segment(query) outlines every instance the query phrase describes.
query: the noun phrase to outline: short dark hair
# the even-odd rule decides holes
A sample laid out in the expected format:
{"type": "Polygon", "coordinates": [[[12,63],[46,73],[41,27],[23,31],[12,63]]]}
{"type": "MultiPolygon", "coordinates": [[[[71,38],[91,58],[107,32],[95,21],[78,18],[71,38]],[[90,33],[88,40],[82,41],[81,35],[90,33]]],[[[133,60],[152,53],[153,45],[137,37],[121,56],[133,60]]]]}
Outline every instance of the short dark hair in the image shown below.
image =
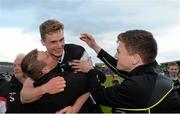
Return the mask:
{"type": "Polygon", "coordinates": [[[42,23],[39,28],[40,30],[41,39],[44,40],[45,39],[45,35],[48,34],[56,32],[62,29],[63,30],[64,29],[64,25],[58,21],[53,19],[49,19],[51,20],[48,20],[42,23]]]}
{"type": "Polygon", "coordinates": [[[179,69],[179,65],[175,62],[169,62],[167,66],[168,69],[170,66],[177,66],[179,69]]]}
{"type": "Polygon", "coordinates": [[[39,78],[43,76],[42,70],[45,66],[45,63],[41,61],[37,60],[38,53],[37,49],[33,49],[35,50],[30,51],[24,58],[22,61],[21,66],[22,71],[29,77],[33,80],[35,81],[39,79],[39,78]]]}
{"type": "Polygon", "coordinates": [[[156,41],[153,36],[152,33],[149,32],[144,30],[130,30],[123,33],[120,33],[118,36],[118,40],[121,42],[125,43],[125,46],[127,50],[129,53],[130,54],[135,54],[135,53],[139,54],[145,64],[150,63],[151,63],[156,60],[155,59],[157,55],[157,45],[156,41]]]}

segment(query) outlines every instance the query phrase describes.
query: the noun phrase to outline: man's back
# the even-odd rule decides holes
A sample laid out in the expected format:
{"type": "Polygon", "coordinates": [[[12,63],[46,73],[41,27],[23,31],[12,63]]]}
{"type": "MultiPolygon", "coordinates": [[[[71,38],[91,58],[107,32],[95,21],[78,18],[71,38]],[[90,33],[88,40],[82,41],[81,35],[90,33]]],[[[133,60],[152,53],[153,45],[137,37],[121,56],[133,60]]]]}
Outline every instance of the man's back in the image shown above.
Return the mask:
{"type": "MultiPolygon", "coordinates": [[[[125,110],[123,111],[138,112],[142,112],[143,110],[146,112],[151,108],[152,108],[151,112],[164,112],[164,110],[167,112],[172,112],[176,110],[177,112],[179,109],[179,105],[180,101],[178,101],[178,96],[172,92],[169,95],[168,92],[172,90],[172,82],[169,77],[163,76],[162,76],[160,71],[158,71],[157,63],[155,61],[154,63],[143,65],[136,68],[133,71],[129,73],[128,78],[127,78],[118,86],[107,88],[106,89],[100,86],[99,84],[95,83],[89,83],[91,88],[92,94],[97,102],[103,105],[107,105],[113,107],[120,107],[115,111],[120,111],[125,110]],[[178,107],[173,107],[173,111],[171,105],[175,105],[178,107]],[[97,92],[100,90],[104,91],[103,93],[97,92]],[[157,104],[157,108],[155,105],[157,104]],[[154,108],[151,107],[155,106],[154,108]]],[[[88,75],[88,79],[91,82],[95,80],[92,75],[96,75],[89,72],[88,75]]]]}
{"type": "Polygon", "coordinates": [[[86,78],[85,74],[81,73],[75,73],[64,71],[66,72],[59,72],[59,70],[57,66],[56,68],[51,71],[40,79],[34,83],[35,88],[36,87],[41,85],[47,82],[54,77],[59,76],[63,76],[66,81],[66,87],[64,91],[56,94],[47,94],[43,95],[40,99],[34,102],[29,104],[25,104],[26,106],[26,111],[29,112],[54,112],[58,111],[63,108],[70,105],[73,105],[77,98],[81,95],[87,92],[88,92],[86,80],[86,78]]]}

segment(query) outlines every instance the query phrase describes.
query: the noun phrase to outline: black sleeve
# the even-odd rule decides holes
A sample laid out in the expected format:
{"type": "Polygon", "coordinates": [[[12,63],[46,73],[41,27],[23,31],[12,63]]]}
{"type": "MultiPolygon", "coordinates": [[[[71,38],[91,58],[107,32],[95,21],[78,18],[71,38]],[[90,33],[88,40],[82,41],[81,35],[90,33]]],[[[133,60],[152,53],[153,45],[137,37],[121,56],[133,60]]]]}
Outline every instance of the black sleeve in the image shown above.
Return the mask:
{"type": "Polygon", "coordinates": [[[115,73],[120,76],[124,78],[127,78],[127,75],[126,77],[127,73],[127,72],[119,70],[116,68],[117,64],[117,60],[112,56],[102,49],[101,48],[100,52],[99,52],[97,57],[101,60],[115,73]]]}
{"type": "Polygon", "coordinates": [[[62,63],[60,65],[60,69],[63,68],[65,72],[66,71],[74,71],[74,69],[72,69],[72,67],[67,63],[73,60],[79,60],[82,56],[85,50],[82,46],[73,44],[65,44],[64,51],[65,49],[65,53],[62,63]]]}
{"type": "Polygon", "coordinates": [[[127,96],[127,92],[129,92],[129,91],[126,85],[123,84],[123,85],[108,87],[106,88],[102,85],[101,85],[100,81],[97,76],[98,75],[94,70],[90,70],[87,75],[88,79],[88,85],[91,93],[95,101],[99,104],[112,107],[120,107],[127,106],[127,102],[129,102],[128,100],[132,99],[131,98],[127,96]]]}
{"type": "Polygon", "coordinates": [[[101,71],[97,69],[94,69],[95,71],[98,75],[98,78],[102,84],[103,83],[106,81],[106,77],[105,74],[101,71]]]}
{"type": "Polygon", "coordinates": [[[64,48],[65,50],[65,56],[64,57],[66,58],[63,58],[67,61],[71,60],[80,59],[82,56],[85,50],[82,46],[73,44],[66,44],[64,48]]]}

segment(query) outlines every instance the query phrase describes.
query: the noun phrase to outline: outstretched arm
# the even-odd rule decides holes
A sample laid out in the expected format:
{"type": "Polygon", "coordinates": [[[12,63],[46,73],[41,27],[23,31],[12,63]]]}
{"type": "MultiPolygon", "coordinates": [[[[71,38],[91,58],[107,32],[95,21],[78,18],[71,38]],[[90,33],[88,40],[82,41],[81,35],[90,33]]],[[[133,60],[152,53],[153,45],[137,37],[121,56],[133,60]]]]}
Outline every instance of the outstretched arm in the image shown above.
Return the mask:
{"type": "Polygon", "coordinates": [[[34,87],[33,84],[34,81],[29,78],[27,78],[23,85],[23,87],[20,94],[20,98],[22,103],[29,103],[37,100],[42,97],[45,93],[53,94],[64,91],[65,83],[65,82],[64,78],[63,78],[59,76],[58,76],[54,78],[53,78],[46,83],[38,87],[34,87]]]}

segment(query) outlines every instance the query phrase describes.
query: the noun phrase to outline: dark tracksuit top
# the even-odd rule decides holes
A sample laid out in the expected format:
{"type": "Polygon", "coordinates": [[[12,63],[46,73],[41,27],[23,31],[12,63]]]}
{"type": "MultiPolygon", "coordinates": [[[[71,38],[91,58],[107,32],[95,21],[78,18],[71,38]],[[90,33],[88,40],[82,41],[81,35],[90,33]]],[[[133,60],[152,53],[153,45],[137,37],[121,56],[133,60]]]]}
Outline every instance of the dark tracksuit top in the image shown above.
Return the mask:
{"type": "MultiPolygon", "coordinates": [[[[127,111],[128,113],[127,109],[146,109],[151,106],[157,104],[156,105],[155,107],[149,110],[144,110],[144,112],[150,111],[153,112],[180,112],[180,100],[178,96],[177,97],[177,92],[172,91],[172,88],[173,84],[171,80],[171,79],[166,76],[163,76],[163,72],[162,74],[161,71],[157,66],[158,66],[156,62],[154,62],[150,64],[142,65],[136,68],[132,71],[128,73],[126,72],[122,72],[113,67],[117,64],[115,59],[102,49],[97,56],[106,63],[111,68],[118,74],[123,75],[125,79],[119,86],[115,86],[106,88],[99,83],[97,78],[97,74],[92,70],[91,69],[88,73],[88,84],[92,95],[96,101],[100,104],[109,106],[114,107],[119,107],[120,110],[127,111]],[[165,97],[160,103],[156,104],[156,103],[158,101],[163,97],[161,96],[166,96],[165,97]],[[167,93],[170,92],[170,94],[164,95],[165,94],[162,95],[162,93],[167,93]],[[158,95],[162,97],[157,97],[158,95]]],[[[132,112],[136,112],[135,110],[131,110],[132,112]]]]}
{"type": "Polygon", "coordinates": [[[82,56],[85,50],[82,46],[77,45],[73,44],[65,44],[64,49],[65,53],[64,57],[62,61],[59,65],[59,67],[62,67],[63,71],[74,71],[74,69],[70,68],[72,67],[68,65],[68,61],[69,62],[76,59],[79,60],[82,56]]]}
{"type": "Polygon", "coordinates": [[[8,108],[7,112],[9,113],[13,113],[24,112],[23,106],[20,100],[20,92],[22,88],[22,86],[23,86],[21,82],[19,82],[17,78],[14,76],[12,76],[12,78],[10,82],[9,83],[10,88],[9,86],[9,90],[8,94],[9,92],[8,99],[8,106],[7,110],[8,108]]]}
{"type": "MultiPolygon", "coordinates": [[[[74,69],[70,68],[72,67],[68,65],[68,62],[73,60],[76,59],[80,59],[83,54],[85,50],[84,48],[78,45],[72,44],[65,44],[64,50],[65,52],[65,54],[62,62],[58,64],[56,68],[51,71],[40,79],[34,83],[35,88],[36,87],[41,85],[45,83],[52,78],[59,75],[64,77],[66,81],[66,86],[65,91],[60,93],[51,95],[47,94],[43,95],[40,99],[32,103],[26,104],[25,105],[25,112],[54,112],[58,111],[63,108],[70,105],[72,106],[79,96],[80,96],[86,92],[88,92],[87,86],[86,85],[87,83],[85,74],[81,73],[75,74],[73,73],[74,69]]],[[[82,112],[86,112],[86,106],[83,106],[81,110],[82,112]]],[[[86,102],[85,105],[88,105],[86,102]]]]}
{"type": "Polygon", "coordinates": [[[43,77],[36,81],[35,80],[34,86],[36,87],[41,85],[47,82],[54,77],[59,76],[65,77],[64,78],[66,82],[66,86],[64,91],[56,94],[46,94],[36,101],[32,103],[26,104],[25,111],[26,112],[46,113],[54,113],[59,110],[64,108],[67,106],[72,106],[78,98],[78,97],[87,92],[88,92],[87,83],[85,74],[81,73],[75,73],[64,71],[65,72],[60,72],[58,66],[47,74],[43,76],[43,77]]]}
{"type": "Polygon", "coordinates": [[[125,71],[119,70],[116,68],[117,64],[117,60],[112,56],[102,49],[101,49],[97,56],[100,60],[104,62],[113,72],[120,76],[124,78],[127,78],[127,74],[129,74],[125,71]]]}

